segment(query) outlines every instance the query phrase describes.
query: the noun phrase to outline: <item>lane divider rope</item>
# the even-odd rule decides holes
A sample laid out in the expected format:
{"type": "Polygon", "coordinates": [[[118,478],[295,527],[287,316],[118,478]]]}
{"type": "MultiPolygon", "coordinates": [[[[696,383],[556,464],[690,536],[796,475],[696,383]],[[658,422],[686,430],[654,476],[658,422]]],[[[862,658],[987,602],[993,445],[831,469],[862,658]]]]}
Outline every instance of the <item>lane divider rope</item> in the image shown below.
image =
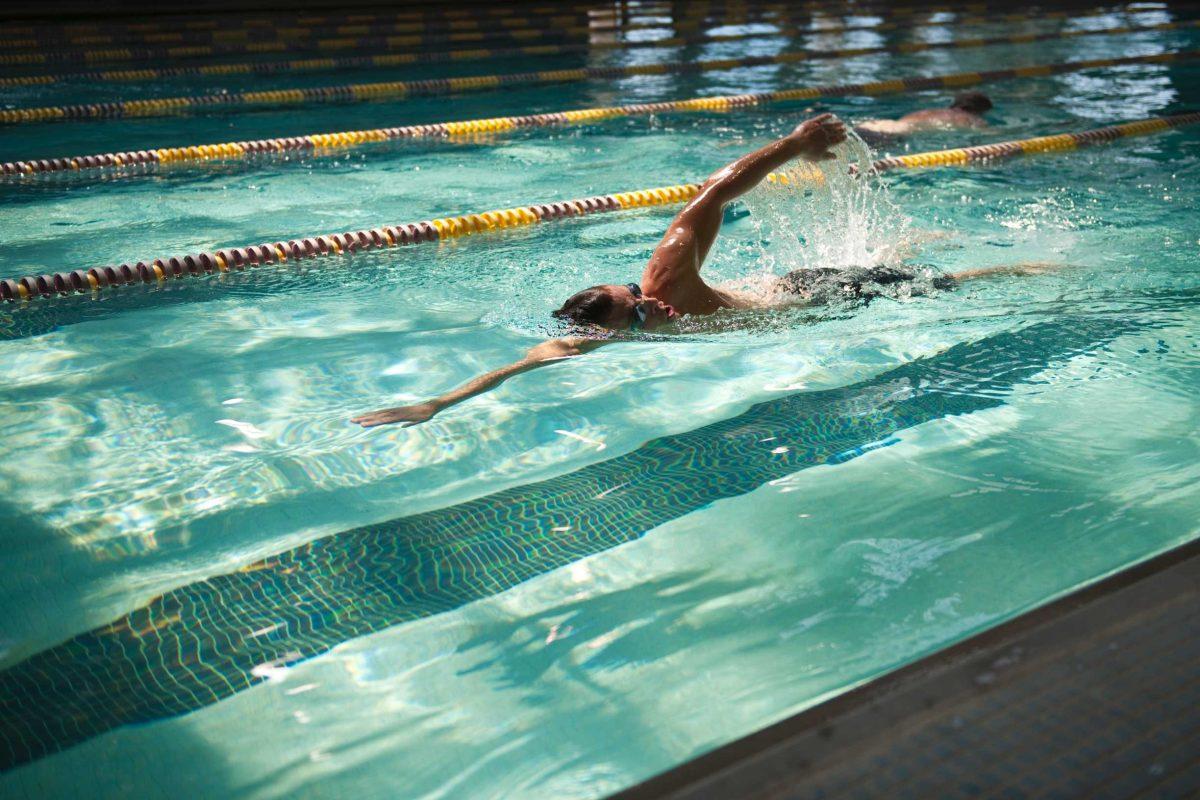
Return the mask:
{"type": "Polygon", "coordinates": [[[216,56],[274,55],[296,52],[327,52],[371,48],[388,50],[417,47],[438,47],[449,45],[505,43],[512,45],[541,41],[565,44],[579,41],[594,33],[589,27],[574,25],[550,29],[528,28],[495,29],[422,34],[347,36],[332,38],[311,38],[306,35],[291,36],[285,39],[271,39],[255,35],[251,41],[165,46],[130,46],[105,49],[69,50],[55,48],[49,51],[6,53],[0,54],[0,66],[31,66],[90,65],[107,62],[160,62],[164,60],[206,58],[216,56]]]}
{"type": "MultiPolygon", "coordinates": [[[[0,50],[53,49],[58,54],[70,52],[70,62],[106,61],[111,51],[90,51],[85,48],[100,45],[128,48],[132,60],[157,60],[177,54],[166,46],[225,44],[238,49],[223,52],[261,52],[260,46],[270,46],[270,52],[342,48],[351,41],[358,47],[387,43],[383,37],[410,34],[403,40],[409,44],[422,43],[421,36],[431,37],[430,43],[444,43],[448,33],[461,32],[472,34],[470,41],[482,40],[482,34],[507,29],[531,37],[534,31],[551,32],[559,36],[588,36],[673,28],[682,31],[698,31],[710,27],[757,23],[774,25],[782,30],[745,34],[738,37],[795,35],[822,31],[913,28],[915,23],[902,14],[884,23],[811,27],[812,17],[784,5],[778,11],[764,15],[672,16],[669,23],[650,15],[647,22],[632,22],[609,26],[590,24],[582,14],[527,18],[509,17],[492,20],[475,18],[448,21],[438,26],[409,22],[376,22],[372,24],[313,25],[305,26],[179,31],[123,36],[116,34],[73,36],[59,38],[0,39],[0,50]],[[368,37],[357,41],[341,38],[319,39],[323,37],[368,37]]],[[[926,28],[978,22],[1016,22],[1029,20],[1028,13],[962,15],[961,9],[942,7],[934,11],[955,12],[952,19],[924,21],[914,27],[926,28]]],[[[1137,9],[1074,14],[1061,10],[1038,13],[1038,21],[1138,13],[1137,9]]],[[[189,49],[177,51],[180,57],[221,54],[189,49]]],[[[48,60],[28,59],[15,63],[48,64],[48,60]]]]}
{"type": "Polygon", "coordinates": [[[356,102],[495,89],[517,85],[574,82],[593,79],[700,72],[822,59],[840,59],[875,53],[911,53],[931,50],[975,48],[999,44],[1023,44],[1088,36],[1110,36],[1136,32],[1169,30],[1200,27],[1200,19],[1143,26],[1125,26],[1101,29],[963,39],[950,42],[927,42],[822,51],[798,51],[766,56],[687,62],[665,62],[637,66],[582,68],[471,76],[412,81],[402,81],[175,97],[60,106],[53,106],[0,110],[0,123],[15,124],[102,118],[162,116],[192,109],[236,108],[317,103],[356,102]]]}
{"type": "MultiPolygon", "coordinates": [[[[51,48],[76,49],[98,46],[153,46],[279,40],[325,36],[402,34],[441,34],[453,32],[474,32],[501,29],[526,30],[542,30],[564,26],[590,29],[584,14],[562,14],[539,18],[503,17],[492,19],[474,18],[448,21],[434,24],[402,21],[362,23],[274,26],[258,28],[220,28],[209,30],[183,30],[139,33],[67,34],[62,36],[40,35],[24,38],[0,39],[0,49],[11,50],[51,48]]],[[[661,22],[652,26],[637,22],[638,27],[665,27],[661,22]]],[[[596,31],[619,30],[614,27],[595,27],[596,31]]]]}
{"type": "MultiPolygon", "coordinates": [[[[600,41],[580,43],[531,45],[508,48],[478,48],[463,50],[442,50],[298,59],[101,70],[69,73],[51,73],[0,77],[0,87],[46,85],[72,81],[105,82],[149,81],[162,78],[211,76],[262,75],[354,69],[386,68],[419,64],[531,56],[565,55],[617,49],[660,48],[739,41],[748,39],[807,36],[865,31],[909,30],[911,26],[903,20],[876,24],[839,25],[816,28],[783,27],[774,32],[678,36],[646,41],[600,41]]],[[[1020,22],[1029,18],[1024,12],[991,16],[965,16],[922,24],[922,29],[1020,22]]],[[[1040,16],[1040,20],[1079,18],[1066,12],[1048,12],[1040,16]]]]}
{"type": "MultiPolygon", "coordinates": [[[[103,49],[77,49],[64,44],[31,40],[8,40],[13,46],[35,50],[30,52],[0,53],[0,66],[27,66],[92,65],[108,62],[142,63],[169,60],[254,55],[276,55],[300,52],[323,52],[371,49],[391,51],[401,48],[423,47],[429,49],[447,45],[537,42],[556,42],[561,47],[579,46],[599,34],[675,28],[695,32],[710,24],[703,20],[668,23],[655,22],[632,24],[619,29],[590,27],[572,19],[547,28],[535,27],[489,28],[416,33],[401,30],[384,31],[365,26],[345,26],[339,31],[316,28],[275,29],[273,37],[258,31],[241,32],[236,36],[222,34],[222,41],[212,41],[212,34],[197,33],[186,35],[179,43],[137,43],[103,49]]],[[[735,38],[787,35],[768,32],[743,34],[735,38]]],[[[905,27],[902,23],[892,22],[892,26],[905,27]]],[[[121,42],[99,42],[119,45],[121,42]]]]}
{"type": "Polygon", "coordinates": [[[479,119],[373,129],[307,134],[296,136],[41,159],[31,159],[0,163],[0,175],[17,176],[135,168],[150,170],[161,164],[176,165],[194,164],[217,160],[269,160],[287,156],[337,153],[378,142],[500,133],[534,128],[589,124],[616,118],[668,113],[733,111],[784,102],[852,95],[876,95],[942,88],[959,88],[1015,78],[1040,77],[1105,67],[1176,62],[1200,58],[1200,49],[1183,52],[1043,64],[981,72],[969,72],[852,84],[816,86],[745,95],[717,96],[611,107],[589,108],[529,115],[479,119]]]}
{"type": "MultiPolygon", "coordinates": [[[[407,22],[401,19],[382,19],[367,23],[323,23],[315,24],[283,23],[257,28],[214,28],[206,30],[182,30],[105,32],[101,34],[74,34],[70,32],[44,32],[20,38],[1,38],[0,49],[57,48],[82,48],[100,46],[150,46],[154,44],[190,44],[246,41],[318,35],[333,36],[399,34],[442,34],[454,31],[476,31],[500,29],[530,29],[543,30],[565,25],[590,27],[587,13],[558,13],[551,17],[474,17],[444,20],[440,22],[407,22]]],[[[594,25],[597,31],[619,30],[616,25],[594,25]]]]}
{"type": "MultiPolygon", "coordinates": [[[[474,7],[461,5],[404,9],[390,8],[385,11],[366,12],[356,11],[323,14],[306,11],[251,17],[223,14],[218,18],[199,19],[191,16],[136,22],[72,22],[56,24],[45,23],[8,26],[5,31],[14,36],[36,36],[46,34],[75,35],[94,35],[150,33],[180,31],[206,31],[239,28],[272,28],[287,24],[320,26],[398,21],[434,24],[454,22],[471,22],[484,18],[487,23],[511,18],[538,20],[550,15],[574,14],[600,20],[614,20],[623,17],[670,14],[676,12],[669,3],[647,3],[628,7],[624,13],[613,6],[586,2],[564,2],[545,6],[506,5],[493,3],[474,7]]],[[[688,6],[686,17],[723,8],[727,5],[711,6],[705,2],[688,6]]],[[[729,7],[745,10],[762,8],[769,9],[785,7],[786,3],[773,2],[760,5],[728,4],[729,7]]],[[[814,1],[801,5],[814,9],[820,7],[814,1]]]]}
{"type": "MultiPolygon", "coordinates": [[[[153,20],[133,22],[129,21],[38,23],[8,26],[6,30],[12,35],[35,36],[44,33],[106,34],[116,32],[162,32],[178,30],[212,30],[236,27],[273,27],[286,23],[318,25],[345,23],[366,23],[384,20],[432,21],[471,20],[481,17],[502,18],[528,16],[534,18],[563,13],[567,10],[604,18],[620,15],[616,8],[588,2],[563,2],[550,5],[534,6],[497,4],[493,3],[474,7],[461,4],[425,8],[389,9],[385,12],[355,10],[323,14],[300,10],[294,12],[274,13],[269,16],[248,16],[226,13],[199,19],[194,15],[166,15],[153,20]]],[[[648,3],[629,7],[629,14],[669,13],[670,6],[663,3],[648,3]]]]}
{"type": "MultiPolygon", "coordinates": [[[[628,24],[618,28],[581,25],[579,18],[564,18],[549,26],[509,27],[491,22],[485,27],[475,26],[466,30],[449,29],[411,33],[403,23],[395,23],[391,31],[381,30],[379,25],[342,25],[345,35],[334,38],[313,38],[330,36],[329,26],[157,34],[158,43],[134,43],[106,49],[79,49],[66,42],[28,40],[0,40],[0,47],[32,49],[36,52],[0,53],[0,66],[50,66],[62,64],[93,64],[105,62],[143,62],[231,55],[283,54],[300,51],[331,51],[370,48],[392,49],[424,46],[431,47],[449,44],[502,42],[515,43],[548,40],[568,43],[598,34],[676,27],[685,30],[698,30],[709,23],[703,18],[680,20],[672,23],[654,22],[628,24]]],[[[122,39],[103,36],[89,37],[96,44],[122,44],[122,39]]],[[[764,20],[733,17],[720,24],[732,24],[737,20],[748,22],[764,20]]]]}
{"type": "MultiPolygon", "coordinates": [[[[654,3],[632,6],[623,14],[611,6],[598,8],[592,3],[582,2],[536,7],[519,7],[493,4],[478,8],[457,6],[429,9],[391,10],[385,13],[297,14],[269,17],[232,19],[225,15],[220,19],[197,20],[193,18],[181,18],[176,26],[169,20],[129,23],[73,23],[62,25],[30,25],[6,27],[6,33],[13,36],[37,36],[42,33],[106,34],[128,32],[170,32],[176,30],[224,30],[232,27],[255,28],[275,28],[284,23],[313,26],[372,23],[393,21],[474,22],[480,17],[538,19],[573,9],[579,14],[589,14],[598,19],[618,19],[622,16],[670,15],[674,18],[694,19],[738,10],[745,21],[751,21],[749,14],[829,12],[828,5],[816,2],[798,3],[779,2],[757,3],[689,3],[681,16],[678,6],[654,3]]],[[[867,3],[857,7],[859,11],[883,10],[892,16],[909,16],[921,13],[959,12],[984,13],[989,9],[988,3],[975,2],[955,5],[920,5],[899,7],[867,3]]]]}
{"type": "MultiPolygon", "coordinates": [[[[0,299],[21,300],[90,291],[132,283],[151,283],[186,277],[366,250],[437,241],[572,217],[628,209],[684,203],[698,193],[701,184],[690,183],[580,199],[482,212],[378,228],[281,241],[166,258],[11,279],[0,281],[0,299]]],[[[873,167],[880,171],[963,165],[980,161],[995,161],[1029,154],[1066,151],[1128,137],[1146,135],[1200,123],[1200,111],[1165,117],[1156,117],[1091,130],[880,159],[873,167]]],[[[768,181],[787,184],[793,179],[786,172],[769,175],[768,181]]],[[[816,165],[806,165],[800,175],[820,172],[816,165]]]]}

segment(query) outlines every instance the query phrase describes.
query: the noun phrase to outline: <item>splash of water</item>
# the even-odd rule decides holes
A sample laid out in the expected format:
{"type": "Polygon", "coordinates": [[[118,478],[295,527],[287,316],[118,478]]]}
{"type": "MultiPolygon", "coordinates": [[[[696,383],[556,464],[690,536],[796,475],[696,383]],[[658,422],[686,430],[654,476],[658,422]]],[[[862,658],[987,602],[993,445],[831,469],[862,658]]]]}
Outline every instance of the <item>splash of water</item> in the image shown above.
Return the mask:
{"type": "Polygon", "coordinates": [[[739,288],[754,294],[774,293],[775,277],[796,269],[869,267],[899,264],[909,253],[912,238],[911,221],[902,212],[873,167],[873,154],[862,139],[849,130],[847,141],[833,149],[836,159],[819,163],[796,160],[785,165],[772,176],[742,198],[756,233],[758,269],[739,284],[739,288]]]}

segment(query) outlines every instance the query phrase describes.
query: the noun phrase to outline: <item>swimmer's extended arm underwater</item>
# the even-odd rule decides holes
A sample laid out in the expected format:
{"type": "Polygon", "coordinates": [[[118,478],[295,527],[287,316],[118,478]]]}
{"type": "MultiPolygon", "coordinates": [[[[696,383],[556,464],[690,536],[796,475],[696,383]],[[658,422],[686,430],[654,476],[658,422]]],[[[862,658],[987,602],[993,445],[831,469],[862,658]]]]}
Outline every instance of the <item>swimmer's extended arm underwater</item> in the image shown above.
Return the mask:
{"type": "Polygon", "coordinates": [[[530,349],[523,358],[508,365],[484,374],[445,394],[417,404],[378,410],[352,419],[351,422],[367,427],[402,422],[406,428],[428,420],[444,409],[496,387],[508,378],[555,361],[580,355],[606,342],[570,337],[547,341],[530,349]]]}

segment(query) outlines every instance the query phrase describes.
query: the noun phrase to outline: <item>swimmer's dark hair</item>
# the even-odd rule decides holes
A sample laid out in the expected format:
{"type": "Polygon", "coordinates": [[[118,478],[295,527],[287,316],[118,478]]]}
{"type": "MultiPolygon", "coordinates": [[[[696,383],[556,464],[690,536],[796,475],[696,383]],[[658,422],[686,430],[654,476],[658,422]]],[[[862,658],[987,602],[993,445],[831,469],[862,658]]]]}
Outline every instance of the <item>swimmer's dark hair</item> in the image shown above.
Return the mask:
{"type": "Polygon", "coordinates": [[[551,314],[556,318],[569,321],[575,324],[588,324],[599,325],[604,323],[610,316],[613,306],[613,299],[604,286],[594,286],[583,290],[570,297],[561,307],[551,314]]]}
{"type": "Polygon", "coordinates": [[[968,91],[960,94],[956,96],[950,106],[950,108],[973,114],[982,114],[993,108],[993,103],[987,95],[978,91],[968,91]]]}

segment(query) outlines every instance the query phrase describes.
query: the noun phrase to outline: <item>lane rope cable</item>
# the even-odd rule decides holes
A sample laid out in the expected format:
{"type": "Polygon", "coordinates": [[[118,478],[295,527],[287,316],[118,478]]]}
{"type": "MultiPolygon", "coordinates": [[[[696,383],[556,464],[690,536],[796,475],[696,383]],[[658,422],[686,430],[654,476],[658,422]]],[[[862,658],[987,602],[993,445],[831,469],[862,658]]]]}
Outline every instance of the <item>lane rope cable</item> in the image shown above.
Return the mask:
{"type": "MultiPolygon", "coordinates": [[[[457,32],[482,32],[490,30],[544,30],[563,27],[584,28],[598,32],[622,30],[616,27],[589,26],[587,17],[580,13],[536,18],[503,17],[494,19],[454,20],[439,24],[400,21],[390,22],[307,25],[296,24],[256,28],[221,28],[213,30],[199,30],[121,34],[117,33],[55,36],[43,35],[26,38],[0,39],[0,50],[24,50],[48,48],[78,50],[99,46],[153,47],[167,45],[241,43],[256,41],[286,41],[297,38],[312,38],[318,35],[333,36],[355,35],[424,34],[436,35],[457,32]]],[[[651,26],[638,22],[633,30],[651,26]]],[[[661,22],[652,27],[664,27],[661,22]]]]}
{"type": "Polygon", "coordinates": [[[1200,19],[1143,26],[1125,26],[1100,29],[963,39],[950,42],[927,42],[823,51],[799,51],[767,56],[687,62],[665,62],[634,66],[584,68],[470,76],[412,81],[402,81],[232,93],[0,110],[0,123],[16,124],[103,118],[164,116],[192,109],[242,108],[319,103],[358,102],[498,89],[517,85],[572,82],[649,75],[691,73],[823,59],[841,59],[876,53],[910,53],[934,50],[975,48],[999,44],[1024,44],[1089,36],[1109,36],[1138,32],[1169,30],[1200,27],[1200,19]]]}
{"type": "MultiPolygon", "coordinates": [[[[480,33],[502,29],[515,29],[527,35],[532,31],[555,30],[558,34],[569,33],[581,36],[670,28],[690,30],[738,24],[778,24],[782,20],[809,20],[809,16],[790,8],[780,7],[778,11],[757,14],[673,15],[665,22],[660,15],[637,16],[635,21],[596,21],[581,13],[541,17],[503,17],[495,19],[468,18],[451,20],[434,24],[388,20],[385,14],[372,23],[314,24],[292,23],[290,27],[278,25],[256,28],[221,28],[212,30],[48,36],[20,39],[0,39],[0,50],[34,50],[46,48],[75,51],[97,45],[143,47],[172,45],[229,43],[243,46],[249,39],[258,42],[329,36],[345,36],[354,35],[380,37],[393,34],[425,34],[436,37],[455,32],[480,33]]],[[[1048,12],[1056,17],[1067,12],[1048,12]]],[[[951,12],[950,7],[941,7],[941,11],[951,12]]]]}
{"type": "Polygon", "coordinates": [[[107,62],[161,62],[165,60],[208,58],[214,56],[276,55],[297,52],[324,52],[367,48],[390,49],[475,44],[484,45],[498,43],[516,45],[544,40],[560,44],[568,44],[585,38],[594,31],[586,27],[572,26],[553,29],[521,28],[447,32],[430,34],[379,35],[313,39],[306,35],[294,36],[287,39],[270,39],[259,37],[255,41],[161,46],[144,45],[96,50],[60,50],[0,54],[0,66],[29,66],[90,65],[107,62]]]}
{"type": "MultiPolygon", "coordinates": [[[[825,26],[815,28],[782,27],[773,32],[680,36],[644,41],[600,41],[581,43],[529,45],[505,48],[482,48],[394,53],[390,52],[314,58],[94,70],[81,72],[32,74],[0,78],[0,87],[46,85],[76,81],[99,82],[134,82],[176,77],[263,75],[378,68],[529,56],[545,56],[590,53],[595,51],[676,47],[700,44],[713,44],[751,39],[808,36],[865,31],[911,30],[911,24],[901,21],[873,24],[825,26]]],[[[1015,13],[990,16],[967,16],[924,23],[920,27],[925,29],[1022,22],[1028,18],[1026,14],[1015,13]]],[[[1039,21],[1081,18],[1065,12],[1049,12],[1039,17],[1039,21]]],[[[1109,16],[1108,12],[1096,12],[1094,16],[1109,16]]]]}
{"type": "MultiPolygon", "coordinates": [[[[685,203],[699,191],[701,184],[691,183],[579,199],[503,209],[378,228],[281,241],[166,258],[11,279],[0,281],[0,299],[25,300],[38,296],[50,297],[135,283],[151,283],[269,264],[320,258],[324,256],[449,239],[566,218],[620,210],[685,203]]],[[[1135,136],[1141,136],[1200,123],[1200,111],[1164,117],[1156,117],[1074,133],[1068,133],[880,159],[873,164],[879,172],[998,161],[1028,154],[1061,152],[1135,136]]],[[[767,181],[787,183],[791,180],[786,173],[771,173],[767,181]]],[[[823,178],[818,165],[808,165],[807,172],[823,178]]]]}
{"type": "Polygon", "coordinates": [[[1183,52],[1053,63],[990,71],[957,73],[854,84],[815,86],[744,95],[716,96],[611,107],[588,108],[521,116],[512,116],[272,138],[43,159],[30,159],[0,163],[0,176],[26,176],[101,170],[141,170],[147,173],[161,165],[188,165],[220,160],[253,160],[265,162],[298,155],[332,155],[379,142],[492,134],[537,128],[592,124],[610,119],[668,113],[736,111],[784,102],[853,95],[876,95],[942,88],[954,89],[1015,78],[1042,77],[1104,67],[1184,61],[1200,58],[1200,49],[1183,52]]]}
{"type": "MultiPolygon", "coordinates": [[[[972,22],[1027,22],[1028,13],[963,14],[961,10],[943,5],[930,12],[953,14],[950,19],[915,22],[902,14],[890,14],[890,21],[870,24],[812,27],[812,16],[784,6],[766,15],[672,16],[668,22],[657,16],[647,16],[648,22],[627,22],[616,25],[596,25],[579,14],[547,17],[453,20],[440,27],[404,22],[365,24],[272,26],[268,28],[148,33],[131,38],[113,34],[58,38],[0,39],[0,50],[54,49],[54,59],[31,58],[0,63],[19,64],[47,64],[61,61],[142,60],[236,53],[345,48],[351,41],[361,46],[387,43],[385,37],[408,33],[401,41],[411,44],[430,42],[445,42],[447,33],[466,33],[471,41],[482,41],[488,31],[509,30],[531,38],[534,31],[551,32],[557,37],[574,36],[615,35],[635,31],[671,29],[696,33],[707,27],[721,27],[740,24],[772,24],[782,30],[739,35],[767,37],[840,30],[932,28],[972,22]],[[167,46],[202,45],[228,45],[232,50],[185,49],[174,51],[167,46]],[[109,58],[115,51],[86,49],[98,45],[129,48],[118,52],[121,58],[109,58]],[[362,36],[367,39],[330,38],[304,42],[321,36],[330,37],[362,36]],[[57,56],[69,52],[70,58],[57,56]]],[[[1038,21],[1106,16],[1126,16],[1157,11],[1124,6],[1116,10],[1092,11],[1081,15],[1061,10],[1038,13],[1038,21]]]]}
{"type": "MultiPolygon", "coordinates": [[[[389,9],[385,12],[344,11],[333,14],[321,14],[304,10],[257,17],[241,17],[227,13],[218,18],[199,19],[191,16],[136,22],[93,22],[45,23],[8,26],[5,31],[12,36],[37,36],[43,34],[76,35],[99,35],[222,30],[244,28],[273,28],[285,24],[322,26],[397,21],[420,23],[476,22],[483,18],[485,23],[499,22],[505,19],[543,19],[547,16],[569,14],[605,20],[634,16],[671,14],[673,8],[667,3],[647,3],[634,6],[628,4],[623,12],[612,6],[586,2],[564,2],[552,5],[537,6],[490,4],[480,7],[455,6],[432,8],[389,9]]],[[[704,3],[689,4],[688,15],[710,12],[714,8],[724,8],[725,4],[714,6],[704,3]]],[[[788,4],[773,2],[760,5],[729,4],[734,8],[774,9],[788,4]]],[[[818,9],[818,3],[810,2],[794,6],[818,9]]],[[[973,3],[977,7],[985,4],[973,3]]]]}
{"type": "MultiPolygon", "coordinates": [[[[668,15],[692,19],[735,10],[747,18],[752,10],[760,15],[774,12],[829,13],[828,5],[817,2],[796,3],[782,2],[754,3],[689,3],[684,14],[679,16],[679,9],[667,3],[653,3],[626,6],[626,11],[585,2],[573,2],[539,7],[517,7],[492,4],[479,8],[454,7],[433,9],[390,10],[386,13],[356,13],[326,14],[299,13],[268,17],[230,19],[227,15],[220,19],[197,20],[191,17],[182,17],[174,27],[168,19],[134,23],[73,23],[58,25],[7,26],[6,33],[13,36],[35,36],[45,32],[71,32],[79,35],[130,32],[171,32],[177,30],[219,30],[233,27],[256,28],[274,28],[283,23],[318,26],[396,21],[476,21],[479,17],[540,19],[547,15],[560,15],[570,10],[602,20],[633,16],[668,15]]],[[[956,4],[897,6],[881,3],[865,3],[858,7],[858,11],[884,11],[893,16],[909,16],[922,13],[962,12],[986,13],[991,6],[984,2],[956,4]]],[[[498,21],[488,18],[487,23],[498,21]]]]}

